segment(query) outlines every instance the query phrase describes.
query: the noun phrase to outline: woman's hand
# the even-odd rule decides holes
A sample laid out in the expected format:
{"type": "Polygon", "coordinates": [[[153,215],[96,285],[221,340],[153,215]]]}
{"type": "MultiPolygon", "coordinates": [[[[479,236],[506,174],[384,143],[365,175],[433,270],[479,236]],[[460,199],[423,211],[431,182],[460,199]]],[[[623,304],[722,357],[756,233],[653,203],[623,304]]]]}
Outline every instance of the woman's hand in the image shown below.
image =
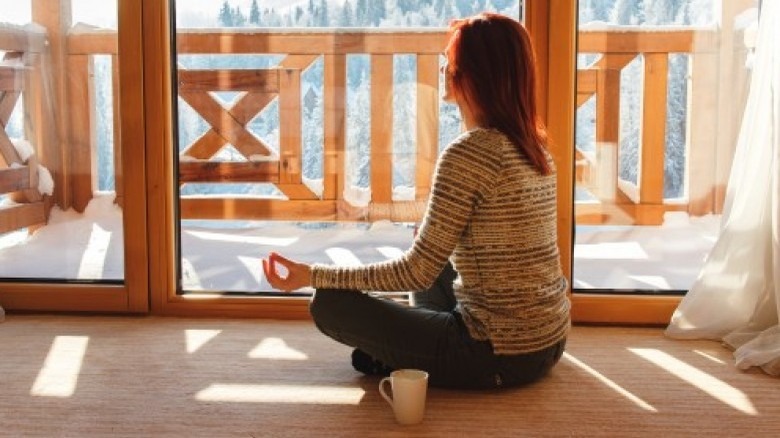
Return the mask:
{"type": "Polygon", "coordinates": [[[262,259],[263,270],[266,278],[272,287],[288,292],[297,289],[309,286],[311,285],[311,270],[308,264],[296,262],[286,258],[272,251],[267,259],[262,259]],[[280,264],[288,273],[283,278],[280,274],[278,268],[280,264]]]}

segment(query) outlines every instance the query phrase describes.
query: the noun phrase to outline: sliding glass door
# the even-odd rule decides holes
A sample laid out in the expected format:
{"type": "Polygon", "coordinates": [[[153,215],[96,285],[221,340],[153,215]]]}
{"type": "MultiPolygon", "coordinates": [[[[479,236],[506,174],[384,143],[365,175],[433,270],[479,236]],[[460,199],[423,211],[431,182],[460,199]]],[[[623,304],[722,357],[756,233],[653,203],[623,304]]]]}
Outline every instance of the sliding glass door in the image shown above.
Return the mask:
{"type": "MultiPolygon", "coordinates": [[[[718,235],[725,190],[749,83],[753,39],[759,11],[759,1],[579,0],[575,152],[574,163],[576,225],[572,284],[575,297],[596,294],[616,295],[682,295],[692,284],[718,235]]],[[[619,318],[632,319],[630,313],[619,318]]]]}
{"type": "Polygon", "coordinates": [[[143,187],[143,170],[135,160],[144,156],[143,135],[130,127],[142,120],[140,102],[134,104],[133,95],[141,97],[141,82],[132,71],[138,64],[140,52],[132,52],[133,41],[140,41],[139,7],[124,1],[76,1],[22,0],[0,10],[0,306],[11,309],[144,311],[148,306],[146,297],[145,230],[144,190],[127,191],[127,187],[143,187]]]}
{"type": "Polygon", "coordinates": [[[440,150],[461,131],[461,123],[456,108],[440,101],[442,53],[447,41],[446,28],[450,20],[487,9],[520,18],[523,2],[516,0],[482,2],[440,1],[314,1],[269,5],[259,1],[230,0],[217,2],[178,0],[167,9],[152,7],[171,27],[160,32],[173,41],[160,71],[174,80],[158,85],[169,94],[160,120],[171,119],[170,127],[159,125],[155,134],[170,138],[170,152],[153,152],[166,167],[149,178],[167,186],[158,206],[170,210],[172,239],[160,243],[163,252],[175,265],[159,273],[161,281],[153,292],[153,307],[167,313],[240,313],[297,317],[307,315],[308,291],[283,295],[271,288],[261,275],[260,259],[273,250],[304,261],[343,264],[361,264],[395,257],[408,247],[427,198],[433,167],[440,150]]]}

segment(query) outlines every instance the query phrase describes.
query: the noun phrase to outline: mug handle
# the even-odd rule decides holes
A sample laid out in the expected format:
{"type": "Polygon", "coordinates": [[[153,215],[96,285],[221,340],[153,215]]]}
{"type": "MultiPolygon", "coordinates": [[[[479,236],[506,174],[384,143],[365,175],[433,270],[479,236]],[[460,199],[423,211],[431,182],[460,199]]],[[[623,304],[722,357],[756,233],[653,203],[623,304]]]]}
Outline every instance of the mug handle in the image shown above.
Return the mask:
{"type": "Polygon", "coordinates": [[[380,380],[379,385],[379,391],[382,397],[392,406],[393,406],[393,401],[391,397],[385,392],[385,383],[392,383],[391,377],[385,377],[380,380]]]}

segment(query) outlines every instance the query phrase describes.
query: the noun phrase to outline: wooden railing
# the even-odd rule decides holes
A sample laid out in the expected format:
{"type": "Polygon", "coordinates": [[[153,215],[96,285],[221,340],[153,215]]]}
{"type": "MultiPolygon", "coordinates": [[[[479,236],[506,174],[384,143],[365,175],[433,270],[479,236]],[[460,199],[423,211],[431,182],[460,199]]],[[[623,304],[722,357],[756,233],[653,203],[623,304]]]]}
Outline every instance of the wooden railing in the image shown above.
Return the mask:
{"type": "MultiPolygon", "coordinates": [[[[444,31],[372,30],[368,31],[290,30],[283,31],[210,29],[206,30],[179,30],[178,54],[285,54],[277,68],[265,70],[178,70],[179,95],[210,124],[211,129],[190,145],[180,148],[179,183],[206,182],[263,182],[275,184],[289,199],[227,196],[188,196],[181,199],[180,211],[183,218],[315,220],[319,221],[388,219],[400,221],[418,220],[427,195],[438,149],[439,55],[447,41],[444,31]],[[344,199],[345,176],[347,57],[350,53],[370,55],[371,112],[370,178],[371,200],[368,206],[356,206],[344,199]],[[393,200],[392,175],[393,73],[393,54],[414,54],[417,59],[415,200],[393,200]],[[313,193],[302,181],[301,98],[301,73],[321,56],[324,64],[324,102],[323,193],[313,193]],[[246,129],[247,123],[275,98],[280,104],[279,148],[272,148],[246,129]],[[209,96],[209,91],[242,91],[243,97],[226,110],[209,96]],[[228,142],[243,156],[239,162],[215,161],[215,154],[228,142]]],[[[667,209],[688,210],[688,203],[665,204],[663,197],[663,172],[668,54],[675,53],[691,54],[695,65],[697,55],[713,55],[715,34],[700,30],[653,31],[649,30],[615,31],[581,31],[579,43],[580,52],[602,54],[595,63],[578,72],[578,105],[596,96],[596,154],[577,151],[577,180],[599,195],[602,202],[577,205],[578,223],[602,223],[608,221],[641,224],[658,224],[667,209]],[[638,184],[634,191],[617,177],[620,71],[638,55],[644,59],[644,71],[641,155],[638,184]]],[[[63,180],[77,210],[83,209],[94,193],[94,126],[90,125],[95,110],[91,71],[92,56],[100,54],[116,56],[116,33],[97,31],[68,34],[66,59],[69,70],[69,115],[70,146],[74,159],[63,180]]],[[[714,182],[689,178],[689,186],[714,182]]],[[[713,211],[710,207],[691,212],[702,215],[713,211]]],[[[121,194],[121,172],[117,172],[117,188],[121,194]]],[[[114,136],[114,148],[120,150],[119,136],[114,136]]],[[[709,145],[690,143],[690,150],[709,145]]],[[[115,97],[114,117],[120,111],[115,97]]],[[[688,112],[703,110],[689,107],[688,112]]]]}
{"type": "Polygon", "coordinates": [[[39,32],[29,32],[18,29],[10,29],[0,33],[0,48],[4,53],[0,62],[0,195],[6,195],[14,202],[7,205],[0,205],[0,234],[22,228],[33,228],[46,223],[48,204],[39,190],[39,154],[29,153],[32,146],[15,145],[9,137],[6,129],[12,114],[21,98],[24,108],[31,118],[25,127],[25,136],[36,145],[46,144],[47,140],[43,127],[42,110],[44,106],[42,91],[44,86],[40,76],[41,66],[41,54],[44,49],[45,35],[39,32]],[[30,92],[33,88],[37,92],[30,92]]]}
{"type": "MultiPolygon", "coordinates": [[[[682,210],[699,215],[713,212],[711,208],[692,210],[687,201],[666,204],[664,197],[664,169],[667,123],[667,98],[670,54],[686,54],[698,75],[690,78],[691,84],[715,73],[703,71],[697,63],[712,56],[717,48],[715,31],[709,30],[655,30],[644,28],[623,28],[625,29],[581,31],[579,35],[579,53],[600,55],[592,64],[578,71],[577,102],[578,108],[594,96],[596,101],[595,130],[595,151],[587,152],[577,148],[575,152],[576,168],[576,180],[596,196],[596,202],[577,202],[576,207],[577,223],[608,223],[620,224],[657,225],[662,223],[664,212],[671,210],[682,210]],[[643,72],[641,84],[641,116],[637,177],[636,183],[619,178],[618,162],[620,146],[621,96],[621,72],[629,63],[641,57],[643,72]]],[[[687,102],[688,132],[712,128],[690,120],[703,120],[715,115],[716,108],[699,105],[696,100],[687,102]]],[[[686,168],[687,175],[698,175],[699,179],[688,178],[688,185],[716,185],[715,181],[706,181],[707,175],[686,168]]],[[[695,144],[689,140],[696,135],[690,135],[687,149],[713,147],[707,144],[695,144]]],[[[703,164],[690,160],[689,167],[703,164]]]]}

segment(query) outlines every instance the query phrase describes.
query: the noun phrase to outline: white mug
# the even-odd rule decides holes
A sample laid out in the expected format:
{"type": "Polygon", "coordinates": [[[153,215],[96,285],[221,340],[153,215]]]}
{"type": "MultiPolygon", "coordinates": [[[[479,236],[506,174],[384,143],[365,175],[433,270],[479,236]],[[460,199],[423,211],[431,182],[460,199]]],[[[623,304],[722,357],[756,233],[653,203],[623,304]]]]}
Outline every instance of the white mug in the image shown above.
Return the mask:
{"type": "Polygon", "coordinates": [[[384,377],[379,384],[379,391],[383,398],[392,406],[394,413],[397,422],[404,425],[420,423],[423,419],[424,414],[428,379],[428,373],[422,370],[410,369],[400,369],[392,372],[389,377],[384,377]],[[385,382],[389,382],[391,386],[392,398],[385,391],[385,382]]]}

